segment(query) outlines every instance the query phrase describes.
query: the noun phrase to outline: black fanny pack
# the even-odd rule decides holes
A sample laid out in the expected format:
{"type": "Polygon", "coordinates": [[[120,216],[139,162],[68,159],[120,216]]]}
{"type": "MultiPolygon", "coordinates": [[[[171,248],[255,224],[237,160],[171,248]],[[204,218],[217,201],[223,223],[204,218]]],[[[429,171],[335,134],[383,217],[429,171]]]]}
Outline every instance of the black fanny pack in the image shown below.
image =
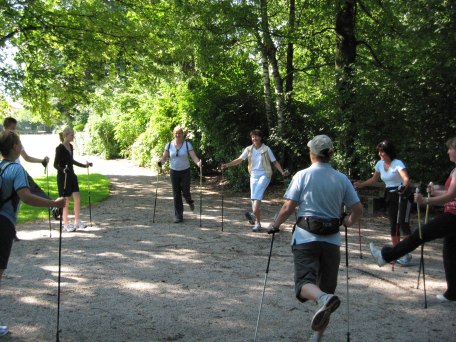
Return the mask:
{"type": "Polygon", "coordinates": [[[327,220],[315,217],[299,217],[296,224],[303,229],[311,233],[319,235],[329,235],[334,234],[339,232],[340,223],[340,219],[329,219],[327,220]]]}

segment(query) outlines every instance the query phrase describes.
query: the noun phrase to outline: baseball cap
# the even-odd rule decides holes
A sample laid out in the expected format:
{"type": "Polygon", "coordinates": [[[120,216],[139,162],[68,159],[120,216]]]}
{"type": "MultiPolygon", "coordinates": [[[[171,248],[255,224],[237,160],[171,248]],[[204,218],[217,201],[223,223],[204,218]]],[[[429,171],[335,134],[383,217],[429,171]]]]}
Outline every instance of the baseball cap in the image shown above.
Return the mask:
{"type": "Polygon", "coordinates": [[[322,151],[326,149],[330,150],[333,149],[333,144],[331,140],[328,136],[324,135],[318,135],[313,138],[313,139],[309,141],[307,145],[310,149],[311,152],[316,155],[320,155],[322,151]]]}

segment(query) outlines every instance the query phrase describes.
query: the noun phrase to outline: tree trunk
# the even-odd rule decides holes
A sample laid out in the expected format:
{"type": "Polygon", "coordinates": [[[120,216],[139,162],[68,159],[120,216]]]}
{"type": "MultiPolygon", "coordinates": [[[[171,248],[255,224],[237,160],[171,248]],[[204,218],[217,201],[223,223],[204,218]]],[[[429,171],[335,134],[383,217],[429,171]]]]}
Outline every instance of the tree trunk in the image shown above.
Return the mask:
{"type": "Polygon", "coordinates": [[[355,122],[352,110],[355,94],[353,83],[353,78],[352,65],[356,60],[356,43],[355,30],[356,8],[356,0],[340,0],[337,2],[336,25],[336,50],[335,63],[337,79],[337,87],[340,99],[337,118],[338,117],[342,128],[338,138],[340,145],[340,151],[345,154],[344,158],[346,171],[350,176],[354,177],[353,171],[356,167],[354,154],[355,150],[354,145],[356,134],[355,122]]]}
{"type": "MultiPolygon", "coordinates": [[[[292,100],[293,85],[294,77],[294,68],[293,64],[294,50],[294,43],[290,40],[287,45],[287,56],[286,65],[285,88],[285,97],[287,106],[290,111],[292,100]]],[[[295,13],[296,9],[295,4],[295,0],[290,0],[289,11],[289,33],[290,37],[294,37],[295,25],[295,13]]]]}

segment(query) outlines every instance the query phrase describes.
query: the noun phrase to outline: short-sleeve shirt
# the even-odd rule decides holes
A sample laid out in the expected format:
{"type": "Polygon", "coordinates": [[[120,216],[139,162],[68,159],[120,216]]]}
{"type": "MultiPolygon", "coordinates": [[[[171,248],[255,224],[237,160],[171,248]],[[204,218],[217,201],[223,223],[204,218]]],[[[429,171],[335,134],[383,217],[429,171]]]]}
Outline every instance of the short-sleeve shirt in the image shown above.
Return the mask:
{"type": "MultiPolygon", "coordinates": [[[[29,184],[27,179],[27,175],[23,167],[19,164],[14,163],[5,169],[2,175],[2,191],[3,199],[7,198],[12,194],[13,190],[16,192],[24,188],[29,188],[29,184]]],[[[19,198],[15,195],[11,200],[5,202],[0,210],[0,215],[1,215],[7,218],[14,224],[16,224],[19,198]]],[[[0,164],[0,168],[1,166],[7,161],[3,161],[0,164]]]]}
{"type": "MultiPolygon", "coordinates": [[[[318,163],[313,163],[310,167],[296,173],[291,182],[283,198],[285,198],[299,203],[297,217],[310,216],[325,219],[336,219],[340,218],[343,205],[350,207],[360,202],[359,198],[353,186],[347,176],[336,170],[328,163],[318,163]]],[[[340,233],[329,235],[319,235],[313,234],[297,226],[293,235],[292,244],[301,244],[316,241],[320,241],[340,245],[340,233]]]]}
{"type": "Polygon", "coordinates": [[[170,169],[177,171],[182,171],[190,168],[189,156],[188,152],[193,150],[193,147],[191,143],[185,140],[183,142],[181,148],[177,149],[174,140],[166,145],[165,150],[169,151],[170,157],[170,169]]]}
{"type": "MultiPolygon", "coordinates": [[[[263,147],[263,144],[261,147],[257,149],[253,146],[252,149],[251,159],[252,165],[251,176],[254,177],[258,177],[266,173],[266,171],[263,166],[262,162],[262,158],[261,151],[263,147]]],[[[246,160],[248,157],[248,151],[250,147],[250,146],[245,148],[240,156],[241,160],[246,160]]],[[[268,155],[269,158],[272,163],[276,161],[276,159],[272,151],[269,147],[267,147],[267,151],[268,155]]]]}
{"type": "Polygon", "coordinates": [[[380,178],[385,184],[386,188],[394,187],[398,187],[402,185],[402,178],[399,172],[404,169],[406,169],[405,164],[400,160],[394,159],[391,164],[388,170],[386,172],[384,165],[384,161],[380,160],[376,163],[375,168],[376,172],[380,173],[380,178]]]}

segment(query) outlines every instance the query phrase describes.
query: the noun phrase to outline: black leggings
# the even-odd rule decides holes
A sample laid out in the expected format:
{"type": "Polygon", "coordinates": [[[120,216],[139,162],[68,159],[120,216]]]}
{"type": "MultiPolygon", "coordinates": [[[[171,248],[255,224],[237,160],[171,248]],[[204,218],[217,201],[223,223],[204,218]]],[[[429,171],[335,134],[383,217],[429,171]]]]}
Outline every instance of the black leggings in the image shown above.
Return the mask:
{"type": "Polygon", "coordinates": [[[183,219],[183,206],[182,195],[188,204],[190,204],[194,202],[191,197],[190,189],[191,177],[190,168],[183,171],[170,170],[170,174],[171,178],[173,193],[174,204],[175,214],[175,218],[179,219],[183,219]]]}
{"type": "Polygon", "coordinates": [[[382,248],[382,256],[386,262],[391,262],[411,252],[423,243],[431,241],[439,238],[443,238],[443,261],[447,285],[446,297],[451,300],[456,300],[456,215],[448,213],[443,213],[431,221],[421,227],[422,235],[422,239],[420,239],[419,229],[417,229],[408,237],[400,242],[394,247],[386,246],[382,248]]]}
{"type": "Polygon", "coordinates": [[[399,218],[399,229],[396,228],[397,224],[397,218],[399,203],[399,195],[397,191],[392,192],[387,192],[385,200],[387,208],[388,215],[390,223],[390,228],[391,236],[401,236],[401,232],[403,236],[411,235],[409,220],[410,222],[410,213],[412,204],[407,197],[403,196],[401,198],[399,218]]]}

